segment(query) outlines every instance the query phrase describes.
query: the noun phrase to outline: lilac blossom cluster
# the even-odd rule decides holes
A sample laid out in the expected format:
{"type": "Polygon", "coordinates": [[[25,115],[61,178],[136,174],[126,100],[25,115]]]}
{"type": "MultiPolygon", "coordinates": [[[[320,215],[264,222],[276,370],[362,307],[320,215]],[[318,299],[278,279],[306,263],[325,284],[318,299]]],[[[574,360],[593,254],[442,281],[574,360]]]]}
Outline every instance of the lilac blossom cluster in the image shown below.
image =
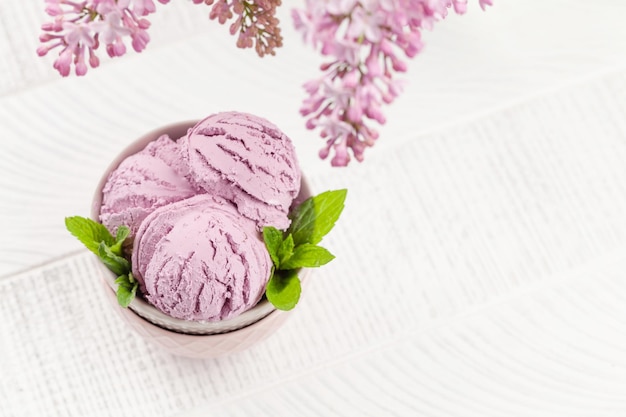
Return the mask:
{"type": "MultiPolygon", "coordinates": [[[[392,103],[402,90],[402,82],[395,74],[407,71],[405,58],[413,58],[422,49],[421,30],[431,28],[435,22],[444,18],[451,8],[457,13],[465,13],[468,0],[305,0],[305,7],[292,12],[295,27],[303,36],[305,41],[330,59],[321,66],[322,76],[303,85],[308,95],[300,109],[308,129],[320,129],[320,135],[327,142],[318,154],[325,160],[332,152],[331,165],[336,166],[347,166],[353,156],[358,162],[363,160],[365,150],[374,144],[379,135],[372,123],[385,124],[383,105],[392,103]]],[[[68,76],[73,65],[76,75],[85,75],[90,65],[93,69],[100,64],[95,51],[102,45],[111,58],[126,54],[125,38],[130,37],[132,49],[141,53],[150,40],[147,30],[151,23],[145,18],[156,11],[155,1],[151,0],[44,0],[47,14],[54,20],[42,25],[41,45],[36,52],[42,56],[53,50],[59,53],[52,66],[63,76],[68,76]]],[[[204,4],[212,7],[208,16],[222,24],[232,20],[230,33],[237,36],[237,46],[241,48],[254,48],[259,56],[274,55],[276,48],[282,46],[282,36],[275,13],[282,0],[190,0],[195,4],[204,4]]],[[[493,0],[478,0],[484,10],[493,0]]],[[[156,0],[164,5],[171,0],[156,0]]]]}
{"type": "MultiPolygon", "coordinates": [[[[42,25],[43,33],[40,37],[41,45],[37,50],[38,55],[43,56],[53,50],[59,52],[53,66],[63,76],[68,76],[73,65],[76,75],[86,75],[89,66],[95,69],[100,63],[96,50],[102,45],[110,57],[119,57],[126,53],[125,38],[130,37],[132,48],[137,52],[144,50],[150,39],[147,29],[151,26],[146,17],[156,11],[155,1],[151,0],[45,0],[45,12],[54,19],[42,25]]],[[[204,4],[212,6],[209,17],[223,23],[236,16],[230,27],[231,34],[238,34],[237,47],[248,48],[254,47],[259,55],[275,54],[274,48],[282,46],[282,38],[275,13],[280,0],[192,0],[196,4],[204,4]]],[[[158,0],[159,3],[166,4],[171,0],[158,0]]]]}
{"type": "MultiPolygon", "coordinates": [[[[43,34],[39,37],[42,44],[37,50],[38,55],[42,56],[53,50],[58,50],[58,56],[53,65],[62,76],[68,76],[73,64],[76,75],[84,75],[88,71],[87,62],[93,69],[99,65],[99,59],[95,52],[102,43],[109,57],[117,57],[127,53],[123,38],[130,36],[133,50],[140,52],[145,48],[150,39],[147,30],[151,23],[144,17],[156,11],[153,0],[91,0],[87,1],[71,0],[45,0],[47,14],[53,17],[53,21],[42,25],[43,34]]],[[[166,3],[170,0],[157,0],[161,3],[166,3]]]]}
{"type": "Polygon", "coordinates": [[[238,35],[237,44],[238,48],[250,48],[254,47],[258,55],[262,57],[267,54],[275,55],[275,48],[282,46],[282,35],[278,25],[279,21],[276,17],[276,7],[281,5],[281,0],[252,0],[248,1],[242,0],[191,0],[197,4],[204,3],[212,6],[209,18],[218,20],[220,24],[224,24],[234,16],[237,16],[235,20],[229,27],[231,35],[238,35]]]}
{"type": "MultiPolygon", "coordinates": [[[[365,148],[373,146],[379,133],[369,125],[373,122],[384,124],[386,120],[382,110],[383,105],[393,102],[401,91],[401,83],[394,74],[408,70],[403,56],[412,58],[422,50],[421,30],[432,28],[434,22],[443,19],[452,7],[456,13],[465,13],[468,0],[306,0],[305,9],[292,12],[295,28],[302,33],[305,43],[310,44],[331,60],[321,65],[322,76],[303,85],[308,95],[299,111],[307,118],[306,126],[310,129],[320,128],[320,136],[327,141],[319,154],[322,159],[327,158],[332,151],[331,166],[346,166],[351,160],[350,152],[357,161],[363,161],[365,148]]],[[[478,0],[482,8],[492,4],[492,0],[478,0]]]]}

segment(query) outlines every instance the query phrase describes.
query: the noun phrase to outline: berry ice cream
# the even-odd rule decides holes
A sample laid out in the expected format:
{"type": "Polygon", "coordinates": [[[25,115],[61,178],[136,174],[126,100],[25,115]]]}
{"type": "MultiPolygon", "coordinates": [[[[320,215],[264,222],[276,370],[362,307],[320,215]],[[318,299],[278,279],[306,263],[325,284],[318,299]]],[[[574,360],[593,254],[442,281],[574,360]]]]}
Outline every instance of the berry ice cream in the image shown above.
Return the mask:
{"type": "Polygon", "coordinates": [[[261,298],[270,275],[272,262],[254,222],[240,215],[231,203],[218,197],[214,197],[204,194],[187,199],[157,209],[143,221],[134,242],[133,257],[133,272],[140,284],[141,291],[149,302],[168,315],[179,319],[215,321],[231,318],[254,306],[261,298]]]}
{"type": "Polygon", "coordinates": [[[299,193],[301,177],[299,165],[290,139],[275,126],[263,118],[239,112],[226,112],[209,116],[194,126],[182,140],[184,155],[188,163],[190,181],[209,194],[220,196],[234,203],[241,214],[255,221],[259,229],[266,225],[270,225],[280,229],[286,229],[289,225],[288,212],[293,200],[299,193]]]}
{"type": "Polygon", "coordinates": [[[183,175],[186,171],[178,143],[170,139],[166,134],[147,145],[145,149],[125,159],[116,170],[111,173],[102,191],[102,205],[100,209],[100,220],[113,235],[117,229],[120,225],[127,225],[131,230],[131,235],[135,234],[142,220],[157,208],[196,195],[196,191],[183,175]]]}
{"type": "Polygon", "coordinates": [[[260,233],[265,225],[285,230],[289,225],[288,212],[300,190],[301,174],[291,140],[275,126],[263,118],[244,113],[226,112],[210,116],[199,122],[176,142],[165,136],[158,138],[141,151],[127,158],[112,172],[103,188],[100,220],[113,234],[120,225],[128,226],[134,239],[132,246],[132,270],[140,285],[139,289],[144,298],[162,312],[174,318],[199,321],[217,321],[232,318],[253,307],[263,295],[271,273],[272,263],[260,233]]]}

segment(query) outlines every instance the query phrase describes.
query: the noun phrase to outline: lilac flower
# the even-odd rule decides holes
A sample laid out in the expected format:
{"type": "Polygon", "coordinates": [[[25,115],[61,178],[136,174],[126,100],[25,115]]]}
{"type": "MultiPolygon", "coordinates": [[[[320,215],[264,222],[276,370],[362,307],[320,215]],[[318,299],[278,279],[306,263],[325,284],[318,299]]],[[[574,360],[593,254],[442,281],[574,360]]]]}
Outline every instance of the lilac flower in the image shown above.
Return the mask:
{"type": "Polygon", "coordinates": [[[262,57],[267,54],[275,55],[275,49],[282,46],[282,36],[279,26],[279,21],[276,17],[276,8],[281,5],[281,0],[193,0],[193,3],[198,4],[204,3],[212,7],[209,15],[210,19],[217,19],[221,25],[235,17],[229,28],[230,34],[238,36],[236,44],[239,48],[254,48],[258,55],[262,57]]]}
{"type": "Polygon", "coordinates": [[[132,9],[133,13],[137,16],[145,16],[155,12],[156,10],[156,6],[152,0],[135,0],[132,9]]]}
{"type": "MultiPolygon", "coordinates": [[[[422,50],[421,30],[433,28],[434,23],[446,17],[451,8],[457,13],[465,13],[468,0],[305,0],[305,9],[292,11],[294,26],[302,35],[304,42],[319,50],[327,59],[320,67],[322,76],[303,85],[307,93],[300,110],[308,129],[318,129],[325,143],[319,154],[322,159],[334,154],[330,161],[333,166],[346,166],[352,158],[362,162],[366,148],[374,145],[379,135],[373,124],[385,124],[384,106],[393,102],[402,91],[403,83],[396,75],[407,70],[406,58],[412,58],[422,50]]],[[[73,65],[76,75],[85,75],[89,67],[96,68],[100,61],[95,51],[102,45],[111,58],[126,54],[126,39],[130,38],[132,48],[137,52],[143,52],[150,40],[148,32],[151,23],[145,18],[156,11],[155,0],[44,0],[46,12],[53,20],[43,24],[37,53],[42,57],[54,49],[58,54],[52,66],[63,76],[69,76],[73,65]]],[[[281,5],[281,0],[190,0],[194,4],[210,5],[209,18],[224,24],[230,20],[229,32],[237,37],[236,45],[241,48],[254,48],[259,56],[273,54],[283,41],[275,9],[281,5]]],[[[482,9],[492,5],[493,0],[477,0],[482,9]]],[[[156,0],[163,5],[171,0],[156,0]]]]}
{"type": "MultiPolygon", "coordinates": [[[[84,75],[87,71],[87,62],[93,69],[99,65],[99,59],[94,51],[102,44],[110,57],[123,56],[126,52],[125,38],[131,37],[131,45],[136,52],[144,50],[150,39],[147,30],[151,23],[144,17],[156,12],[155,0],[44,0],[46,13],[54,19],[42,25],[43,33],[40,37],[41,44],[37,51],[38,55],[43,56],[53,50],[58,50],[58,56],[53,65],[63,77],[69,75],[73,64],[77,75],[84,75]]],[[[248,48],[254,47],[258,55],[275,54],[275,49],[282,46],[282,37],[275,9],[281,4],[281,0],[191,0],[195,4],[206,4],[212,6],[209,16],[223,24],[235,17],[234,21],[230,26],[230,33],[237,36],[237,47],[248,48]]],[[[159,3],[166,4],[170,0],[158,0],[159,3]]]]}
{"type": "MultiPolygon", "coordinates": [[[[95,69],[100,63],[95,51],[102,43],[109,56],[114,57],[124,55],[127,49],[123,39],[130,36],[133,49],[139,53],[145,48],[150,38],[146,31],[151,23],[142,17],[153,13],[156,9],[153,0],[86,0],[82,1],[62,0],[45,0],[47,14],[55,19],[42,25],[43,34],[39,37],[42,44],[36,51],[41,57],[52,50],[58,50],[59,54],[53,66],[63,77],[70,74],[72,65],[74,65],[76,75],[85,75],[89,66],[95,69]]],[[[158,0],[164,4],[170,0],[158,0]]]]}
{"type": "Polygon", "coordinates": [[[487,6],[492,6],[493,4],[492,0],[479,0],[480,7],[484,10],[485,10],[487,6]]]}
{"type": "MultiPolygon", "coordinates": [[[[395,79],[396,73],[407,71],[407,66],[403,56],[411,58],[422,50],[421,31],[432,27],[435,22],[444,18],[452,7],[456,13],[465,13],[468,0],[306,0],[305,10],[294,10],[292,16],[296,29],[302,33],[304,40],[330,59],[320,67],[323,74],[320,78],[306,83],[304,87],[309,96],[304,101],[300,111],[307,118],[306,127],[310,129],[320,129],[320,135],[327,142],[320,152],[320,157],[325,158],[334,153],[330,163],[334,166],[347,166],[352,156],[358,161],[362,161],[365,149],[374,145],[379,133],[369,125],[373,122],[383,125],[386,121],[383,111],[383,105],[392,103],[401,91],[401,83],[395,79]]],[[[482,9],[491,4],[493,0],[478,0],[482,9]]]]}

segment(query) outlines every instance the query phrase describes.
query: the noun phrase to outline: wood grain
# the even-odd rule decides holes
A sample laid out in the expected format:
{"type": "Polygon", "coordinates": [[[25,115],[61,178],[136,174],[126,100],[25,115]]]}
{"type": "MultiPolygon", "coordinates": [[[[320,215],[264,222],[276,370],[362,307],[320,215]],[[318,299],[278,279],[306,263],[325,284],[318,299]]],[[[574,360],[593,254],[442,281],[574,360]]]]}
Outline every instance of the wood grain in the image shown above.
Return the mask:
{"type": "Polygon", "coordinates": [[[626,54],[625,4],[614,1],[499,2],[485,14],[473,7],[464,18],[453,17],[425,36],[428,48],[411,65],[406,93],[392,106],[378,146],[367,153],[366,163],[332,171],[315,157],[320,140],[305,129],[298,112],[304,80],[316,76],[320,57],[294,40],[274,59],[259,60],[249,51],[237,50],[227,32],[183,0],[163,7],[154,21],[153,42],[146,53],[107,62],[84,78],[59,79],[49,61],[35,57],[37,28],[42,22],[41,2],[0,1],[0,318],[0,416],[76,415],[80,416],[208,414],[233,415],[564,416],[622,416],[626,414],[626,346],[623,272],[626,241],[626,54]],[[145,344],[111,315],[92,277],[94,259],[63,228],[65,215],[88,215],[92,193],[108,163],[131,141],[154,127],[231,108],[266,116],[291,136],[314,190],[349,187],[345,216],[324,243],[338,258],[317,273],[292,320],[258,348],[215,361],[194,361],[167,355],[145,344]],[[34,269],[28,269],[70,252],[75,254],[34,269]]]}

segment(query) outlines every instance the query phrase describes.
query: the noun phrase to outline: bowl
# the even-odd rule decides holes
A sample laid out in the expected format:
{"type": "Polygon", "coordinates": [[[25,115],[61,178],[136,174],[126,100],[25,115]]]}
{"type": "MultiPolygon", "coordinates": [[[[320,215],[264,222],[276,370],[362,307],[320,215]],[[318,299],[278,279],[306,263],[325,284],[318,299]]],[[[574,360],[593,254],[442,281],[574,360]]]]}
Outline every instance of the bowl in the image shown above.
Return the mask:
{"type": "MultiPolygon", "coordinates": [[[[128,308],[121,307],[117,302],[115,276],[104,264],[98,262],[98,269],[105,293],[115,309],[127,324],[147,341],[174,354],[190,357],[201,358],[215,357],[244,350],[264,339],[284,323],[290,312],[276,310],[264,296],[255,306],[234,318],[216,322],[200,322],[176,319],[161,312],[139,295],[131,302],[128,308]]],[[[152,141],[165,134],[174,139],[184,136],[189,128],[193,127],[197,121],[191,120],[163,126],[140,137],[124,149],[113,161],[104,172],[94,195],[91,208],[91,217],[98,222],[102,198],[102,190],[110,173],[116,169],[125,158],[142,150],[152,141]]],[[[311,195],[309,186],[303,177],[299,196],[294,200],[294,204],[300,203],[311,195]]],[[[302,269],[299,274],[301,281],[306,281],[311,269],[302,269]]]]}

